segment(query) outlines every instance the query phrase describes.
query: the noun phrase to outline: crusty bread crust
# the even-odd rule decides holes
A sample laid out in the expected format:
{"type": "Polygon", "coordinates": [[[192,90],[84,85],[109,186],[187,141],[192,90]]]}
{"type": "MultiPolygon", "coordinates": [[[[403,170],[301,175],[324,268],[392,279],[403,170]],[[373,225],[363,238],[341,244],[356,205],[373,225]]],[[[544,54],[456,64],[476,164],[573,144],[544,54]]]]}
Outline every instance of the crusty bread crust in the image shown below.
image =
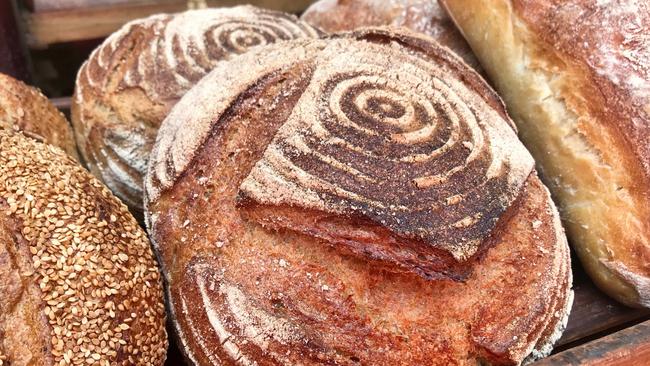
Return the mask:
{"type": "Polygon", "coordinates": [[[581,0],[562,1],[506,0],[481,1],[443,0],[446,6],[474,49],[497,89],[501,92],[519,128],[521,137],[538,161],[541,174],[559,204],[567,231],[584,266],[599,287],[619,301],[632,306],[650,306],[650,149],[650,6],[647,2],[634,0],[593,1],[581,0]]]}
{"type": "MultiPolygon", "coordinates": [[[[565,323],[571,297],[571,279],[568,247],[549,193],[529,166],[522,183],[510,186],[504,182],[502,188],[517,192],[494,226],[484,232],[481,244],[488,248],[474,263],[465,281],[427,280],[410,271],[396,271],[394,262],[380,264],[361,254],[342,250],[340,245],[305,230],[283,227],[266,228],[243,214],[244,183],[276,143],[292,136],[286,133],[294,117],[313,127],[321,117],[307,106],[318,99],[319,82],[328,72],[344,75],[347,69],[327,67],[340,56],[348,64],[364,60],[377,78],[388,77],[383,71],[391,68],[372,63],[374,53],[381,52],[395,64],[418,64],[425,59],[444,71],[430,73],[461,95],[460,100],[477,113],[485,107],[493,111],[481,118],[481,129],[497,123],[510,148],[521,153],[501,174],[530,159],[519,146],[501,105],[480,78],[451,53],[420,36],[383,30],[368,30],[321,40],[303,40],[252,52],[217,68],[183,98],[162,125],[153,153],[146,181],[146,221],[166,278],[172,319],[187,357],[196,365],[261,364],[311,364],[470,365],[483,361],[495,364],[519,364],[530,354],[546,355],[565,323]],[[225,81],[230,89],[217,87],[225,81]]],[[[292,201],[288,207],[305,208],[310,201],[292,201]]],[[[328,200],[312,209],[328,213],[328,200]]],[[[339,218],[350,219],[344,204],[339,218]]],[[[400,233],[386,222],[382,224],[394,234],[400,233]]],[[[494,197],[499,193],[486,190],[485,194],[494,197]]],[[[353,167],[363,159],[348,162],[353,167]]],[[[246,199],[256,199],[250,190],[246,199]]]]}
{"type": "Polygon", "coordinates": [[[64,115],[52,105],[48,99],[35,88],[29,86],[18,80],[0,73],[0,129],[19,130],[32,137],[61,148],[69,155],[79,161],[79,159],[72,129],[64,115]]]}
{"type": "Polygon", "coordinates": [[[247,6],[196,10],[176,14],[156,15],[128,23],[108,38],[91,55],[78,74],[72,108],[72,119],[79,148],[91,171],[99,178],[139,216],[142,212],[142,180],[146,170],[148,157],[161,122],[178,99],[218,63],[245,52],[250,48],[280,41],[304,37],[317,37],[319,32],[293,15],[247,6]]]}
{"type": "Polygon", "coordinates": [[[146,236],[126,207],[101,183],[59,149],[36,141],[14,132],[0,131],[0,268],[0,353],[9,366],[48,366],[68,364],[133,365],[162,365],[165,360],[167,341],[161,276],[146,236]]]}
{"type": "Polygon", "coordinates": [[[451,20],[436,1],[426,0],[322,0],[314,2],[302,15],[301,19],[327,32],[335,32],[350,31],[364,27],[390,26],[397,27],[404,27],[430,36],[443,45],[448,47],[464,59],[464,61],[475,69],[480,71],[480,66],[468,45],[451,20]]]}
{"type": "MultiPolygon", "coordinates": [[[[362,31],[355,34],[361,41],[339,39],[320,43],[312,42],[304,49],[275,53],[264,50],[257,53],[259,70],[252,70],[248,63],[244,68],[254,80],[296,61],[319,65],[312,76],[308,88],[259,161],[242,184],[239,197],[249,205],[294,206],[346,217],[358,217],[391,230],[394,250],[381,249],[365,242],[366,249],[354,250],[359,245],[347,245],[357,254],[395,262],[407,270],[414,270],[427,277],[437,277],[441,267],[453,268],[452,262],[468,262],[483,250],[484,237],[494,228],[498,219],[517,197],[520,187],[532,170],[533,161],[508,124],[500,102],[493,100],[490,88],[459,59],[425,38],[372,31],[367,34],[362,31]],[[376,100],[399,112],[403,107],[403,117],[392,117],[391,111],[379,111],[376,117],[363,104],[376,100]],[[395,42],[396,51],[386,50],[383,42],[395,42]],[[420,266],[418,257],[431,263],[431,268],[420,266]],[[362,40],[385,37],[376,44],[362,40]],[[389,122],[379,125],[376,118],[385,118],[389,122]],[[428,124],[434,118],[440,118],[440,123],[428,124]],[[408,51],[419,52],[415,59],[408,51]]],[[[208,119],[192,124],[195,135],[182,128],[160,136],[160,144],[163,148],[175,140],[199,142],[217,118],[207,113],[208,119]]],[[[151,178],[170,183],[169,170],[182,174],[183,166],[174,163],[187,161],[187,155],[161,156],[159,148],[152,157],[154,168],[163,168],[151,178]]],[[[248,83],[245,77],[234,82],[228,94],[215,89],[212,98],[203,99],[218,109],[220,100],[230,104],[230,94],[238,94],[248,83]]],[[[208,83],[222,82],[224,75],[213,75],[208,83]]],[[[450,277],[465,277],[463,273],[452,273],[450,277]]],[[[234,75],[242,75],[238,70],[227,70],[234,75]]],[[[154,196],[157,188],[153,184],[151,192],[154,196]]],[[[187,148],[182,142],[175,146],[187,148]]],[[[340,245],[346,241],[334,239],[340,245]]],[[[325,237],[333,237],[322,231],[325,237]]]]}

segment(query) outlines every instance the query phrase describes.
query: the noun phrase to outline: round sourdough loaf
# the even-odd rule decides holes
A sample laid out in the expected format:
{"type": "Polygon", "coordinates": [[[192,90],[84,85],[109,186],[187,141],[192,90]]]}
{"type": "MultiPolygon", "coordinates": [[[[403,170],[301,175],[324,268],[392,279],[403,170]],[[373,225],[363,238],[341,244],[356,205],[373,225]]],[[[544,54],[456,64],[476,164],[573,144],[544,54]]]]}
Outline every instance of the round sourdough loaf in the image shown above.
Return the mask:
{"type": "Polygon", "coordinates": [[[79,148],[90,170],[99,178],[139,216],[142,212],[142,179],[146,169],[148,157],[160,124],[171,108],[185,92],[221,61],[245,52],[250,48],[285,40],[318,36],[318,31],[292,15],[248,6],[198,10],[170,15],[158,15],[128,23],[110,37],[93,52],[78,74],[72,109],[72,119],[79,148]]]}
{"type": "Polygon", "coordinates": [[[319,0],[312,4],[302,15],[301,19],[327,32],[351,31],[358,28],[373,26],[385,26],[402,27],[431,36],[443,45],[448,47],[462,57],[469,65],[478,70],[480,67],[470,48],[449,17],[435,0],[319,0]]]}
{"type": "Polygon", "coordinates": [[[0,129],[19,130],[32,137],[61,148],[72,157],[78,160],[77,150],[72,130],[68,122],[62,113],[52,105],[48,99],[36,89],[26,85],[22,82],[4,74],[0,73],[0,129]]]}
{"type": "Polygon", "coordinates": [[[0,130],[0,256],[0,364],[12,366],[41,366],[95,364],[102,365],[162,365],[165,359],[167,342],[162,284],[158,268],[146,236],[126,207],[101,183],[59,149],[33,140],[20,134],[0,130]]]}
{"type": "Polygon", "coordinates": [[[180,342],[190,360],[196,365],[281,364],[473,365],[479,362],[514,364],[547,354],[563,330],[572,298],[570,260],[566,240],[550,196],[535,174],[532,158],[522,146],[498,96],[462,60],[427,37],[383,29],[372,29],[315,40],[299,40],[251,52],[218,67],[183,97],[164,122],[154,147],[145,184],[146,220],[166,278],[171,314],[180,342]]]}
{"type": "Polygon", "coordinates": [[[538,162],[542,177],[558,203],[569,238],[586,271],[600,288],[619,301],[630,306],[650,308],[650,2],[643,0],[594,1],[590,0],[442,0],[476,52],[484,67],[503,97],[519,128],[521,138],[538,162]]]}

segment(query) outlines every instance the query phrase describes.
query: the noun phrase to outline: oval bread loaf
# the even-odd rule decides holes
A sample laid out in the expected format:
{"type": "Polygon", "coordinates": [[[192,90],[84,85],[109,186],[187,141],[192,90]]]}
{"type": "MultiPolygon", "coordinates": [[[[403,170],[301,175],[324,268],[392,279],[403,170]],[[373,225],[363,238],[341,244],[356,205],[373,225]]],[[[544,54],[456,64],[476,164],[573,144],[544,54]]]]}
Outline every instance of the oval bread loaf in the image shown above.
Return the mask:
{"type": "Polygon", "coordinates": [[[404,27],[430,36],[460,55],[467,63],[475,69],[479,70],[480,66],[468,45],[451,20],[435,0],[320,0],[315,2],[302,14],[301,19],[327,32],[351,31],[361,27],[381,26],[404,27]]]}
{"type": "Polygon", "coordinates": [[[425,36],[378,29],[337,35],[321,40],[298,40],[252,51],[233,61],[222,64],[185,95],[163,123],[154,148],[145,185],[146,220],[166,278],[172,319],[185,353],[195,365],[304,364],[474,365],[478,362],[516,364],[548,354],[565,325],[572,298],[569,252],[556,210],[534,170],[532,159],[519,141],[500,100],[484,81],[455,55],[425,36]]]}
{"type": "Polygon", "coordinates": [[[101,183],[59,149],[36,141],[19,134],[0,130],[0,256],[0,364],[12,366],[42,366],[91,364],[108,365],[160,365],[164,363],[167,347],[164,305],[161,278],[147,237],[124,205],[101,183]]]}
{"type": "Polygon", "coordinates": [[[628,305],[650,307],[650,36],[650,3],[640,0],[593,1],[589,0],[504,0],[482,1],[444,0],[446,6],[476,52],[484,67],[503,96],[520,130],[521,138],[536,158],[542,175],[558,203],[572,244],[586,270],[597,285],[611,296],[628,305]]]}
{"type": "Polygon", "coordinates": [[[169,15],[157,15],[131,22],[105,40],[103,44],[93,52],[78,74],[72,109],[72,119],[79,148],[91,171],[98,177],[139,216],[142,212],[142,179],[146,169],[149,154],[161,122],[180,97],[218,63],[245,52],[250,48],[285,40],[319,36],[317,31],[292,15],[248,6],[197,10],[169,15]]]}
{"type": "Polygon", "coordinates": [[[7,75],[0,73],[0,129],[19,130],[32,137],[61,148],[69,155],[77,160],[79,159],[72,129],[65,117],[47,98],[36,89],[25,84],[7,75]]]}

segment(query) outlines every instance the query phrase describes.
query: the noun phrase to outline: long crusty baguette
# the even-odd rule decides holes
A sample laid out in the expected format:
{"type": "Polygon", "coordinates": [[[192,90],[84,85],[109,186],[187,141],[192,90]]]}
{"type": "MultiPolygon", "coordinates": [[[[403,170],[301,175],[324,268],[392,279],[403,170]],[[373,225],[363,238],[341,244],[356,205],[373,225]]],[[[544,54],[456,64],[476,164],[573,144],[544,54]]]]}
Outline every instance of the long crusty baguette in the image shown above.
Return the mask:
{"type": "Polygon", "coordinates": [[[534,0],[442,0],[465,35],[502,96],[519,127],[521,138],[536,158],[543,178],[557,200],[571,241],[584,266],[599,287],[624,304],[650,307],[650,37],[650,6],[646,1],[630,0],[595,1],[589,0],[550,1],[534,0]]]}
{"type": "Polygon", "coordinates": [[[478,362],[513,364],[548,354],[562,332],[571,302],[571,277],[568,247],[549,193],[537,178],[530,155],[519,142],[499,99],[480,77],[451,52],[424,36],[377,29],[338,35],[322,40],[302,40],[260,49],[218,67],[183,97],[162,125],[152,155],[145,185],[147,224],[165,274],[172,319],[185,353],[195,365],[278,364],[474,365],[478,362]],[[454,276],[457,265],[464,269],[462,276],[454,276]]]}
{"type": "Polygon", "coordinates": [[[244,53],[251,48],[281,41],[305,37],[317,37],[320,32],[289,14],[247,6],[197,10],[174,14],[162,14],[130,22],[108,38],[93,53],[79,71],[72,108],[72,119],[79,148],[91,172],[98,177],[139,216],[142,212],[142,179],[146,170],[148,157],[160,124],[171,108],[184,93],[220,62],[244,53]]]}

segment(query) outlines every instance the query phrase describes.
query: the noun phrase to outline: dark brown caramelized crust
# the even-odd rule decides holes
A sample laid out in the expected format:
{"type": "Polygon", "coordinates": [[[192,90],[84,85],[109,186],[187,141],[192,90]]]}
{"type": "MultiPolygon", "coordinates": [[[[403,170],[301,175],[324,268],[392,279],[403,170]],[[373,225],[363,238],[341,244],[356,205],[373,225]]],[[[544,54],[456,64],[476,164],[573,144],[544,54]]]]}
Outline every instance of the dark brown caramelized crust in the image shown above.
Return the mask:
{"type": "Polygon", "coordinates": [[[480,78],[445,50],[418,36],[381,30],[370,30],[318,41],[301,41],[252,53],[216,69],[178,104],[162,127],[146,183],[147,222],[166,275],[173,319],[188,357],[197,365],[242,364],[274,365],[279,364],[475,364],[479,360],[502,364],[516,364],[532,353],[534,358],[549,352],[565,321],[571,299],[568,249],[552,201],[532,169],[532,160],[520,146],[500,104],[480,78]],[[378,182],[428,177],[435,162],[466,178],[457,180],[458,199],[472,199],[463,209],[448,201],[442,178],[424,195],[416,185],[362,191],[352,183],[363,173],[378,182]],[[451,271],[456,263],[469,262],[457,253],[470,254],[472,265],[459,282],[434,270],[435,276],[424,276],[408,258],[427,266],[440,260],[440,269],[451,271]],[[411,213],[424,206],[447,209],[431,212],[431,221],[414,226],[424,229],[408,234],[387,218],[391,215],[408,223],[411,213]],[[470,235],[470,219],[454,233],[426,234],[444,222],[458,222],[455,215],[493,218],[470,235]],[[482,188],[482,195],[465,194],[467,180],[482,188]],[[345,149],[366,154],[345,161],[345,149]],[[300,151],[284,155],[277,152],[289,144],[300,151]],[[358,132],[334,134],[338,129],[355,125],[358,132]],[[362,207],[368,197],[382,205],[362,207]],[[228,92],[213,86],[218,82],[230,85],[228,92]],[[395,164],[389,176],[380,169],[384,166],[395,164]],[[412,161],[392,162],[403,156],[417,157],[412,161]],[[392,204],[405,206],[405,210],[390,211],[392,204]],[[479,239],[475,247],[466,245],[472,237],[479,239]],[[495,187],[485,183],[492,179],[500,183],[495,187]],[[417,76],[404,73],[419,69],[417,76]],[[313,160],[301,166],[301,158],[313,160]],[[322,140],[309,139],[316,133],[322,140]],[[201,106],[191,111],[186,106],[201,106]]]}

